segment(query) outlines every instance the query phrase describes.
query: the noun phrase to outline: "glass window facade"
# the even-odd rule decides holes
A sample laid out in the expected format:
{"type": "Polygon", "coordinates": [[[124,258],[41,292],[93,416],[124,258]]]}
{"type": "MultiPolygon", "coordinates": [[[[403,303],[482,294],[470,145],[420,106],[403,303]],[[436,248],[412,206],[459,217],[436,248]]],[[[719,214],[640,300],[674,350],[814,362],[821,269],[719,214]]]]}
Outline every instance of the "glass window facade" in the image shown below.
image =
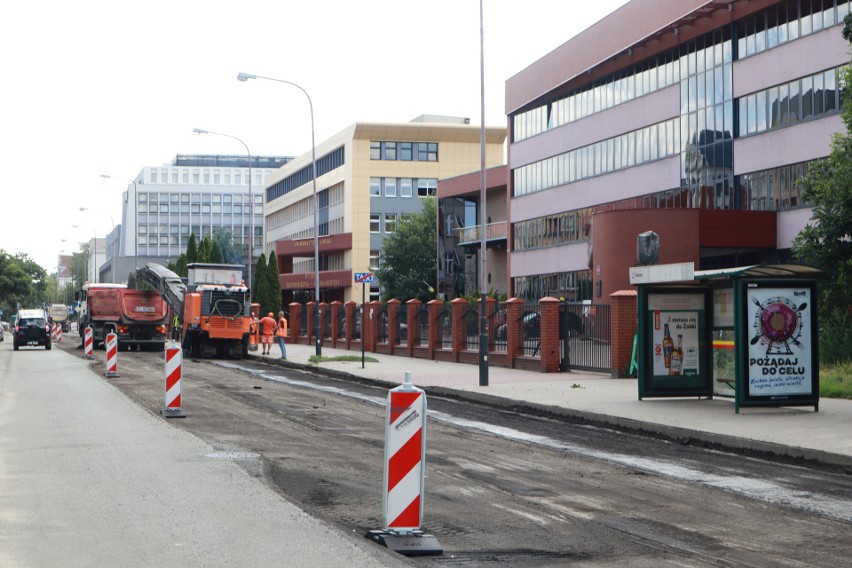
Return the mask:
{"type": "Polygon", "coordinates": [[[772,130],[806,120],[837,113],[840,103],[840,94],[837,86],[839,69],[832,69],[739,98],[739,136],[741,137],[772,130]]]}
{"type": "Polygon", "coordinates": [[[424,142],[370,141],[370,159],[375,160],[398,161],[425,161],[438,162],[438,143],[424,142]]]}
{"type": "Polygon", "coordinates": [[[592,275],[590,270],[569,272],[553,273],[512,278],[515,297],[531,300],[537,300],[546,296],[561,298],[570,301],[592,300],[592,275]]]}
{"type": "Polygon", "coordinates": [[[514,195],[519,196],[574,182],[652,161],[677,155],[681,150],[681,131],[679,119],[673,119],[656,124],[537,162],[513,170],[514,182],[514,195]]]}

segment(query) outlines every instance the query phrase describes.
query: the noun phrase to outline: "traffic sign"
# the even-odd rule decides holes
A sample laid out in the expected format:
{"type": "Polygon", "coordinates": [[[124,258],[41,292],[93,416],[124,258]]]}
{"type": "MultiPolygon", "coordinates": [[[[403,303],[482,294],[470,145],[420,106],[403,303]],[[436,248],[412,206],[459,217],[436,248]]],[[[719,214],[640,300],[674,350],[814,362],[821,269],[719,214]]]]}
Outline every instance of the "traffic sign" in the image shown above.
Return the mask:
{"type": "Polygon", "coordinates": [[[370,283],[374,282],[375,278],[374,273],[370,272],[363,272],[359,273],[354,273],[354,283],[370,283]]]}

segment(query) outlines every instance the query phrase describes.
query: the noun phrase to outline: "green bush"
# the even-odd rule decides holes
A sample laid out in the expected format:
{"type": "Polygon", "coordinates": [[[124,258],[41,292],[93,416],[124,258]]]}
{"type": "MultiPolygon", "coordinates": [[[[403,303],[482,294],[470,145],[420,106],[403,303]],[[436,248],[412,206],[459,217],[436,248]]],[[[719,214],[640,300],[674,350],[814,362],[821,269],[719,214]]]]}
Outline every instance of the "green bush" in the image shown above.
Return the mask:
{"type": "Polygon", "coordinates": [[[852,363],[846,363],[832,366],[821,366],[820,371],[820,396],[827,398],[852,398],[852,363]]]}
{"type": "Polygon", "coordinates": [[[820,353],[820,362],[824,365],[829,365],[852,361],[852,316],[846,310],[836,309],[825,315],[820,323],[819,343],[820,353]]]}

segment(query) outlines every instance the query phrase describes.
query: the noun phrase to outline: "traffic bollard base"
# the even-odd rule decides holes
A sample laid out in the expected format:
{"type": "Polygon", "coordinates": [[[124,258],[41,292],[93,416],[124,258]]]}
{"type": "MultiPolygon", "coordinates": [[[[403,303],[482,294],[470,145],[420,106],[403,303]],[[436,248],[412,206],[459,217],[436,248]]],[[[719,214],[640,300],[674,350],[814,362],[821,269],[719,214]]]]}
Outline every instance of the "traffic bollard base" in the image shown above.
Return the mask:
{"type": "Polygon", "coordinates": [[[182,409],[178,409],[162,408],[160,414],[166,418],[184,418],[187,416],[186,412],[182,409]]]}
{"type": "Polygon", "coordinates": [[[400,533],[390,530],[369,530],[365,537],[378,543],[395,552],[405,556],[420,556],[443,555],[443,550],[436,537],[430,534],[426,534],[419,530],[404,533],[400,533]]]}
{"type": "Polygon", "coordinates": [[[116,371],[107,371],[104,375],[108,378],[119,378],[120,374],[116,371]]]}

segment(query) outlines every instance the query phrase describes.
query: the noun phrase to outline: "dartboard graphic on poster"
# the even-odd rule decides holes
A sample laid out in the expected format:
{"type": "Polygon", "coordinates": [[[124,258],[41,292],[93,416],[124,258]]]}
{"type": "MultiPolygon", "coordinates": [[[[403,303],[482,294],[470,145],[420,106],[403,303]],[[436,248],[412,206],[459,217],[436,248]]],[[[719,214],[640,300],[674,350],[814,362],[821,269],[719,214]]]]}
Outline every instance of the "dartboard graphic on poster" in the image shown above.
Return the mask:
{"type": "Polygon", "coordinates": [[[811,325],[811,288],[750,288],[747,292],[747,305],[748,339],[749,395],[754,396],[770,396],[810,394],[812,390],[811,325]]]}

